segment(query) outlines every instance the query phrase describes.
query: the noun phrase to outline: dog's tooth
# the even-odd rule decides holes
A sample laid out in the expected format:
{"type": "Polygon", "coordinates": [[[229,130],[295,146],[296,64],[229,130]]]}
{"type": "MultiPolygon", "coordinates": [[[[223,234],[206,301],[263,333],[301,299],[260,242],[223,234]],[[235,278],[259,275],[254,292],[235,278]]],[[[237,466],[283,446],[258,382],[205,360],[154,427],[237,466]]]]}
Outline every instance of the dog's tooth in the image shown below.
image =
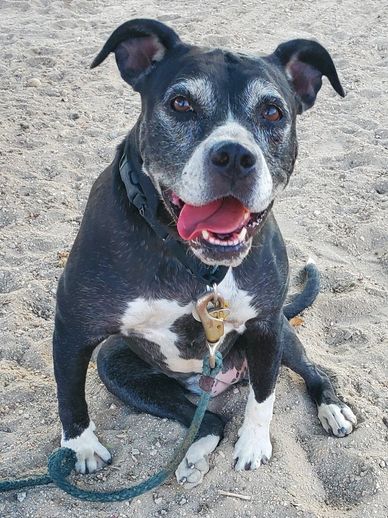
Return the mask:
{"type": "Polygon", "coordinates": [[[202,230],[202,236],[204,239],[209,240],[210,235],[208,231],[206,230],[202,230]]]}
{"type": "Polygon", "coordinates": [[[241,242],[242,241],[245,239],[247,233],[247,229],[248,228],[244,227],[243,228],[240,232],[238,236],[238,238],[241,242]]]}
{"type": "Polygon", "coordinates": [[[209,235],[208,241],[213,244],[216,244],[216,239],[210,236],[209,235]]]}
{"type": "Polygon", "coordinates": [[[245,212],[244,217],[244,221],[247,221],[248,220],[250,216],[250,212],[245,212]]]}

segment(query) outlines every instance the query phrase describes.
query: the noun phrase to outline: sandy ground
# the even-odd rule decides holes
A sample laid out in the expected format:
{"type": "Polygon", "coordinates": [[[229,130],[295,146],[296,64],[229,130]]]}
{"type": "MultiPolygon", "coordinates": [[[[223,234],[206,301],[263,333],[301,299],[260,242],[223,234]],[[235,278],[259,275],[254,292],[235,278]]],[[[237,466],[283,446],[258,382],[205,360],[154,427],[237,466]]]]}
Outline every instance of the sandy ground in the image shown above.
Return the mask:
{"type": "MultiPolygon", "coordinates": [[[[47,456],[59,443],[60,432],[52,370],[51,345],[56,286],[66,254],[76,234],[92,181],[113,158],[115,147],[135,121],[140,101],[120,79],[112,59],[93,72],[87,66],[112,30],[121,22],[134,17],[153,17],[171,24],[185,40],[253,52],[270,52],[281,41],[296,37],[315,37],[331,50],[348,95],[342,101],[325,83],[315,107],[299,120],[300,157],[290,186],[276,206],[276,213],[287,242],[294,279],[308,256],[316,257],[323,279],[322,293],[313,307],[304,313],[304,324],[297,330],[312,358],[328,369],[342,398],[356,411],[360,423],[356,431],[344,440],[328,437],[318,423],[316,412],[297,376],[284,369],[279,380],[272,431],[275,452],[270,464],[254,472],[235,473],[232,468],[233,446],[243,413],[247,389],[242,386],[216,400],[213,405],[230,418],[224,441],[212,457],[211,470],[202,486],[187,493],[174,481],[130,503],[96,505],[77,501],[51,487],[0,496],[1,517],[139,517],[158,516],[277,517],[388,516],[387,307],[387,236],[388,180],[386,175],[388,138],[387,103],[388,28],[382,0],[260,1],[148,1],[144,7],[137,1],[1,0],[0,121],[0,228],[0,307],[1,329],[0,362],[0,478],[44,471],[47,456]],[[219,495],[220,489],[252,496],[249,502],[219,495]]],[[[101,440],[114,452],[114,464],[98,474],[76,478],[87,488],[118,488],[142,480],[164,464],[184,431],[178,424],[134,413],[108,394],[91,365],[88,381],[88,400],[101,440]]]]}

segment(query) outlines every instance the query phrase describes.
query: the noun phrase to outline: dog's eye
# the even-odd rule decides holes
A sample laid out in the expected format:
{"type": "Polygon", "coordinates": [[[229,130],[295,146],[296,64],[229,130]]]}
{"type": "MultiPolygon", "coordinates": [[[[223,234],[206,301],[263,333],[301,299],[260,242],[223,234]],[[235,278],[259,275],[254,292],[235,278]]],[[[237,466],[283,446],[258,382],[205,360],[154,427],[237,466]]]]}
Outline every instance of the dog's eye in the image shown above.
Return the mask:
{"type": "Polygon", "coordinates": [[[262,115],[266,120],[271,122],[275,122],[279,120],[283,117],[283,115],[281,111],[277,106],[273,105],[266,105],[262,112],[262,115]]]}
{"type": "Polygon", "coordinates": [[[172,98],[171,105],[172,109],[179,112],[186,112],[193,111],[193,109],[189,101],[185,97],[181,96],[178,96],[173,99],[172,98]]]}

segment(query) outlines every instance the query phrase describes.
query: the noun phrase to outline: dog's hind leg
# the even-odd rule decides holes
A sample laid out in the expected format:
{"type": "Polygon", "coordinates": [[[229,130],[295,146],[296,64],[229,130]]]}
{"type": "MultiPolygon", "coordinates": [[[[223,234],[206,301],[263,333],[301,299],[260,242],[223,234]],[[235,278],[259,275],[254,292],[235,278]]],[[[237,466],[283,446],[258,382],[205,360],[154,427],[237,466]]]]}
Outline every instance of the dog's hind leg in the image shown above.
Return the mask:
{"type": "MultiPolygon", "coordinates": [[[[102,346],[97,358],[98,371],[102,380],[110,392],[111,392],[125,403],[141,411],[163,418],[174,419],[186,427],[190,426],[196,407],[185,396],[185,389],[175,379],[171,378],[152,367],[136,355],[129,347],[128,340],[143,340],[139,338],[127,338],[116,335],[110,337],[102,346]]],[[[193,487],[199,484],[209,469],[208,456],[216,447],[223,436],[224,422],[221,417],[207,410],[195,442],[191,446],[176,472],[177,479],[187,487],[193,487]]],[[[143,348],[147,348],[146,342],[143,348]]]]}
{"type": "Polygon", "coordinates": [[[336,395],[328,375],[310,361],[307,356],[304,348],[291,325],[284,318],[283,335],[283,351],[282,364],[288,367],[302,377],[306,384],[308,392],[317,405],[318,411],[318,417],[323,427],[328,433],[332,433],[338,437],[344,437],[352,432],[357,420],[351,409],[340,400],[336,395]]]}

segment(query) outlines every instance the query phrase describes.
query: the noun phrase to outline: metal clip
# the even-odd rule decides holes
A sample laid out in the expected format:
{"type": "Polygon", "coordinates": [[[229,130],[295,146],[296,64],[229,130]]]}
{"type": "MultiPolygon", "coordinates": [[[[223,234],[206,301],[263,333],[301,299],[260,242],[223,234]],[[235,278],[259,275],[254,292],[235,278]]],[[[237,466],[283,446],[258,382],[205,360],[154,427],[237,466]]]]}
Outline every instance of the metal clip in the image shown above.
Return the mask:
{"type": "Polygon", "coordinates": [[[215,355],[221,340],[224,335],[224,321],[229,317],[229,309],[227,308],[227,304],[223,297],[221,297],[217,291],[217,285],[214,284],[212,288],[208,288],[207,292],[197,300],[196,307],[196,311],[202,323],[204,330],[209,351],[209,361],[211,369],[215,367],[215,355]]]}

